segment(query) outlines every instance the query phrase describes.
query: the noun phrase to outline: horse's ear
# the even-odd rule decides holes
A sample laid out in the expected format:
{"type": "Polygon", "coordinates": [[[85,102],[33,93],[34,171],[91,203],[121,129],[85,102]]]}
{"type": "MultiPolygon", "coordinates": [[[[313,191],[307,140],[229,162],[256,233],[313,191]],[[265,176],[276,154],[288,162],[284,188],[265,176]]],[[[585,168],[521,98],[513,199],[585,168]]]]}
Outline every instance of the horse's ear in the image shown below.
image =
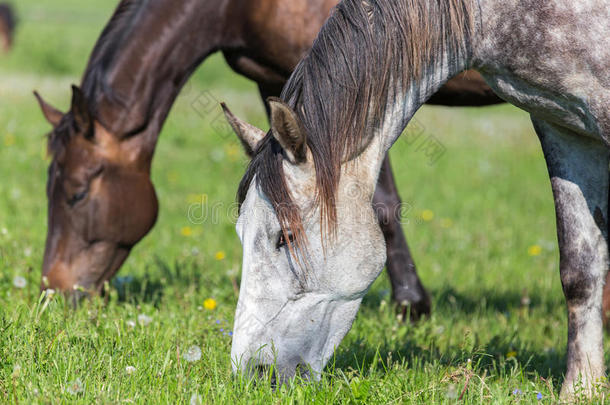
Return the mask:
{"type": "Polygon", "coordinates": [[[280,144],[292,162],[296,164],[305,162],[307,158],[307,153],[306,134],[295,111],[278,98],[267,98],[271,113],[271,125],[272,133],[275,138],[280,144]]]}
{"type": "Polygon", "coordinates": [[[78,131],[84,134],[86,138],[90,138],[93,134],[92,127],[92,119],[86,98],[82,92],[82,90],[73,84],[72,89],[73,92],[72,97],[71,110],[73,115],[74,121],[78,131]]]}
{"type": "Polygon", "coordinates": [[[49,104],[42,98],[38,92],[34,91],[34,95],[38,102],[43,114],[48,122],[55,128],[58,126],[64,114],[49,104]]]}
{"type": "Polygon", "coordinates": [[[236,117],[228,108],[225,103],[221,103],[226,119],[242,143],[246,153],[250,157],[252,157],[259,143],[265,136],[265,132],[254,126],[236,117]]]}

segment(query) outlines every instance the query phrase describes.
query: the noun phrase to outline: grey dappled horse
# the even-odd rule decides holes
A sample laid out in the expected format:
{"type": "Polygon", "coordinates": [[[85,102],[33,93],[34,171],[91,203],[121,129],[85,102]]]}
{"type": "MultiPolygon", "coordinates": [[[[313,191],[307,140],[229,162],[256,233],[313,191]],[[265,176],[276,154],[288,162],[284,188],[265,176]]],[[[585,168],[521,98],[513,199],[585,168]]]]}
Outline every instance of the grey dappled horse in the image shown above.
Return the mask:
{"type": "Polygon", "coordinates": [[[236,368],[264,367],[274,362],[283,380],[305,365],[317,376],[352,325],[364,294],[379,275],[385,260],[384,240],[370,204],[383,158],[419,107],[448,79],[466,68],[476,68],[499,96],[530,113],[547,161],[556,207],[561,279],[568,309],[567,371],[561,395],[571,397],[578,383],[591,395],[604,377],[602,338],[602,289],[608,266],[608,207],[610,119],[610,3],[600,0],[499,1],[493,0],[347,0],[341,2],[320,32],[313,47],[297,67],[279,99],[270,99],[271,131],[267,134],[227,113],[231,125],[255,155],[240,186],[241,214],[236,228],[243,245],[243,275],[235,321],[232,355],[236,368]]]}

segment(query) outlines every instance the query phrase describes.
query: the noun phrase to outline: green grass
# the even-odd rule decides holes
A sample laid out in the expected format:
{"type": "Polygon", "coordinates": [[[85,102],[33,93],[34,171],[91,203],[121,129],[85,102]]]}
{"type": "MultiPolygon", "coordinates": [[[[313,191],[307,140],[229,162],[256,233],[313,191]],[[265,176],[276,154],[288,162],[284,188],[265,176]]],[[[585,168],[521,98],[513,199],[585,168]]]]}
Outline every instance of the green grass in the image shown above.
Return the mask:
{"type": "Polygon", "coordinates": [[[545,403],[555,403],[565,367],[566,319],[559,278],[552,196],[541,151],[526,114],[508,106],[479,109],[424,108],[417,116],[427,136],[435,136],[447,149],[438,163],[430,165],[424,153],[400,139],[391,152],[402,198],[407,204],[405,229],[424,281],[434,300],[433,317],[415,326],[399,322],[389,301],[389,282],[383,274],[365,298],[355,324],[318,383],[295,383],[275,391],[267,383],[255,383],[233,377],[230,370],[230,336],[241,258],[240,245],[233,229],[231,205],[246,162],[235,139],[212,130],[215,115],[199,116],[190,105],[204,91],[228,102],[237,114],[263,127],[266,120],[253,84],[230,72],[219,55],[205,62],[176,104],[160,138],[152,174],[161,202],[160,218],[153,232],[137,246],[120,273],[122,284],[112,284],[107,300],[93,299],[74,311],[58,296],[46,305],[38,301],[38,287],[46,226],[44,134],[49,130],[30,92],[36,88],[59,108],[67,108],[70,83],[78,82],[96,38],[113,9],[114,2],[65,0],[49,2],[18,0],[20,23],[14,53],[0,58],[0,403],[188,403],[195,393],[206,403],[453,403],[462,395],[466,403],[535,403],[539,391],[545,403]],[[217,206],[217,216],[197,225],[190,222],[186,212],[204,194],[210,206],[217,206]],[[181,356],[192,344],[201,347],[203,354],[200,361],[189,363],[181,356]],[[24,276],[28,284],[23,290],[13,286],[14,276],[24,276]],[[219,304],[213,311],[203,308],[203,300],[213,297],[219,304]],[[147,326],[136,323],[142,313],[153,319],[147,326]],[[82,392],[69,392],[74,381],[81,382],[82,392]],[[527,254],[531,246],[541,247],[538,255],[527,254]],[[126,366],[136,367],[129,375],[126,366]]]}

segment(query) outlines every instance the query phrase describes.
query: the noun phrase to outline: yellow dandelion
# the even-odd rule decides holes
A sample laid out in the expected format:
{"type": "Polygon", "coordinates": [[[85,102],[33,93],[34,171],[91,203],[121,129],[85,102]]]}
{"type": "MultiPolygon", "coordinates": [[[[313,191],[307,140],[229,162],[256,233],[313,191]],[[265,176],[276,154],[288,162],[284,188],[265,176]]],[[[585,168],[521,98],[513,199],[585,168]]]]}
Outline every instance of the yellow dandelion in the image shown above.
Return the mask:
{"type": "Polygon", "coordinates": [[[192,193],[194,194],[189,194],[187,197],[187,203],[192,204],[203,204],[207,202],[207,195],[205,194],[196,194],[192,193]]]}
{"type": "Polygon", "coordinates": [[[441,227],[444,228],[450,228],[453,226],[453,222],[452,220],[448,218],[445,218],[441,220],[441,227]]]}
{"type": "Polygon", "coordinates": [[[188,237],[192,236],[193,232],[191,227],[190,226],[186,226],[181,229],[181,235],[187,237],[188,237]]]}
{"type": "Polygon", "coordinates": [[[517,352],[515,351],[508,351],[510,352],[506,353],[506,357],[507,359],[510,358],[515,358],[517,356],[517,352]]]}
{"type": "Polygon", "coordinates": [[[226,253],[223,251],[217,251],[215,255],[215,259],[219,261],[224,260],[226,257],[226,253]]]}
{"type": "Polygon", "coordinates": [[[4,145],[7,147],[13,146],[15,144],[16,140],[14,135],[9,133],[10,134],[6,134],[4,138],[4,145]]]}
{"type": "Polygon", "coordinates": [[[213,310],[217,307],[217,303],[215,299],[211,298],[205,299],[203,305],[205,309],[209,310],[213,310]]]}
{"type": "Polygon", "coordinates": [[[431,210],[424,210],[423,212],[422,210],[421,216],[422,220],[426,221],[424,222],[429,222],[433,220],[434,218],[434,212],[431,210]]]}
{"type": "Polygon", "coordinates": [[[176,183],[178,180],[179,176],[177,172],[175,171],[169,171],[167,174],[167,180],[171,183],[176,183]]]}
{"type": "Polygon", "coordinates": [[[533,245],[528,248],[528,255],[531,256],[537,256],[541,254],[542,250],[542,248],[538,245],[533,245]]]}
{"type": "Polygon", "coordinates": [[[225,149],[227,155],[231,161],[237,161],[240,156],[240,152],[241,154],[240,148],[236,143],[232,143],[232,144],[227,145],[225,149]]]}

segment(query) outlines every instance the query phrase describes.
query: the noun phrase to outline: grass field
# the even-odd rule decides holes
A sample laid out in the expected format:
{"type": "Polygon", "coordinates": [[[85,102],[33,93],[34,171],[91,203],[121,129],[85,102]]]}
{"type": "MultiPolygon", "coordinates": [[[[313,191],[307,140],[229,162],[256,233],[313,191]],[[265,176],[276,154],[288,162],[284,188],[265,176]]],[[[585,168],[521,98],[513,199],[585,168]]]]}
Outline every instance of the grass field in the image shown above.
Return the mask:
{"type": "Polygon", "coordinates": [[[176,104],[163,131],[154,162],[153,177],[162,207],[157,227],[135,249],[110,289],[108,303],[96,298],[73,311],[59,296],[44,304],[39,301],[38,287],[46,227],[46,176],[45,135],[49,130],[30,92],[35,88],[59,108],[67,109],[70,83],[78,83],[90,52],[115,3],[107,0],[58,0],[52,1],[18,0],[19,24],[14,53],[0,58],[0,403],[198,403],[426,403],[514,403],[556,402],[565,367],[566,317],[558,273],[558,257],[551,192],[541,151],[526,114],[508,106],[479,109],[423,108],[416,117],[426,137],[436,137],[447,150],[433,165],[417,146],[400,138],[391,153],[405,209],[405,229],[424,282],[434,299],[433,317],[415,326],[398,322],[389,299],[389,283],[384,273],[367,295],[351,332],[340,346],[320,382],[293,384],[274,391],[268,383],[255,383],[231,376],[229,357],[233,311],[236,303],[241,257],[240,245],[234,231],[231,205],[246,162],[237,141],[213,130],[216,113],[201,116],[191,105],[202,95],[227,101],[237,114],[262,127],[267,123],[253,84],[229,71],[219,55],[206,60],[176,104]],[[203,199],[217,212],[202,222],[189,220],[188,210],[203,199]],[[196,345],[202,350],[201,359],[189,362],[189,348],[196,345]]]}

